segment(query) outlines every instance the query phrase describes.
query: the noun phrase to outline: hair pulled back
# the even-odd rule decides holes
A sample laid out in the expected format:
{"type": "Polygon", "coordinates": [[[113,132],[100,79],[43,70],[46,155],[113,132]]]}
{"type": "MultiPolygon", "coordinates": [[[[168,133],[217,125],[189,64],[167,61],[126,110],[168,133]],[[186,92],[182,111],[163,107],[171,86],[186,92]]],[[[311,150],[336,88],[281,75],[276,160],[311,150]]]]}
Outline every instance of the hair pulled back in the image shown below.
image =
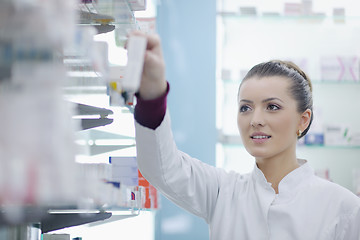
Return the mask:
{"type": "Polygon", "coordinates": [[[272,60],[272,61],[261,63],[254,66],[246,75],[240,85],[239,90],[243,82],[253,77],[258,77],[258,78],[279,76],[280,77],[284,77],[290,80],[291,82],[289,89],[291,96],[296,100],[297,104],[297,112],[302,113],[308,109],[312,110],[311,111],[311,117],[310,122],[308,126],[302,133],[298,138],[305,136],[309,129],[313,119],[313,106],[312,89],[312,85],[310,80],[306,74],[295,64],[288,61],[272,60]]]}

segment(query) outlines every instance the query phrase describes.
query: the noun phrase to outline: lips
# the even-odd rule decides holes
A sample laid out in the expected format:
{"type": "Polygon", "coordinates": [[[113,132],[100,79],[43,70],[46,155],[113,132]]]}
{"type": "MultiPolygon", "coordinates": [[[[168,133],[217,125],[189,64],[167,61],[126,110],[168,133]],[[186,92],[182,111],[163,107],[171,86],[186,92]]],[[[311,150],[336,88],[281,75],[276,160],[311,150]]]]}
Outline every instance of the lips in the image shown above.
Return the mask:
{"type": "Polygon", "coordinates": [[[257,133],[253,133],[250,137],[253,141],[253,142],[258,144],[265,143],[269,138],[270,140],[271,136],[267,134],[260,132],[255,132],[257,133]]]}
{"type": "Polygon", "coordinates": [[[271,138],[271,136],[267,134],[260,132],[255,132],[257,133],[253,133],[250,137],[253,139],[266,139],[271,138]]]}
{"type": "Polygon", "coordinates": [[[256,139],[266,139],[272,137],[270,136],[261,135],[257,135],[255,136],[251,136],[251,138],[256,139]]]}

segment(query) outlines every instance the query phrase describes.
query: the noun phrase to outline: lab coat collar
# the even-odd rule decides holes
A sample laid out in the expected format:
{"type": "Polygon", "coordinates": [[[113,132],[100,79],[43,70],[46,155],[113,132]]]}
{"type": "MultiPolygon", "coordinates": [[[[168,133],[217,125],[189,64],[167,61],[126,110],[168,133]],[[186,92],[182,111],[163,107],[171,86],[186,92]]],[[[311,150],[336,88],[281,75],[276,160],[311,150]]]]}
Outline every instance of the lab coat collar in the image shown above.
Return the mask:
{"type": "Polygon", "coordinates": [[[310,179],[314,174],[314,171],[310,166],[307,161],[302,159],[298,159],[298,162],[300,166],[288,174],[280,181],[279,186],[279,193],[294,193],[298,191],[300,187],[304,186],[310,179]]]}
{"type": "MultiPolygon", "coordinates": [[[[314,175],[314,171],[313,170],[310,166],[307,161],[302,159],[298,159],[299,167],[292,171],[288,174],[280,181],[278,189],[279,189],[279,195],[283,195],[283,194],[287,195],[289,194],[296,193],[299,187],[303,186],[310,178],[310,177],[314,175]]],[[[266,189],[269,189],[269,185],[271,188],[271,183],[267,182],[267,181],[263,173],[258,167],[255,163],[253,174],[253,179],[266,189]]]]}

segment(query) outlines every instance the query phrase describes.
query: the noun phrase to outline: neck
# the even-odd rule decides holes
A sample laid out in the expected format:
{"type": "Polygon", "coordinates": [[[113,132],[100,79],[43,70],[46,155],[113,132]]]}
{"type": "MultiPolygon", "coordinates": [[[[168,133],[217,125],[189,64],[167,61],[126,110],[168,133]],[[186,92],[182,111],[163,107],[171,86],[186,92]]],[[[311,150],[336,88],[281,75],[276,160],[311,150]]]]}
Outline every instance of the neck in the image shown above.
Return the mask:
{"type": "Polygon", "coordinates": [[[299,167],[299,164],[296,157],[295,150],[288,154],[284,154],[281,156],[277,156],[269,158],[256,158],[256,163],[258,167],[263,173],[268,182],[272,184],[272,186],[276,193],[279,193],[278,188],[280,181],[288,174],[292,171],[299,167]]]}

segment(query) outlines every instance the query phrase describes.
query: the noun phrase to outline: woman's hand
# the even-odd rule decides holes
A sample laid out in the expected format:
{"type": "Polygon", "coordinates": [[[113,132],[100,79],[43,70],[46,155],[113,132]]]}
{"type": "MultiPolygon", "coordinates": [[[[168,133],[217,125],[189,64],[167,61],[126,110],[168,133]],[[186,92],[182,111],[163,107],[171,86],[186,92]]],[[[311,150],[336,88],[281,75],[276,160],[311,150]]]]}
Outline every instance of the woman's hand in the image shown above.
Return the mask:
{"type": "Polygon", "coordinates": [[[167,87],[167,83],[165,77],[165,64],[162,52],[161,46],[161,42],[159,36],[155,34],[146,34],[139,31],[135,31],[130,34],[130,36],[133,35],[144,37],[147,39],[147,45],[145,54],[144,59],[144,63],[141,82],[139,90],[139,94],[141,98],[145,100],[149,100],[154,99],[166,93],[167,87]]]}

